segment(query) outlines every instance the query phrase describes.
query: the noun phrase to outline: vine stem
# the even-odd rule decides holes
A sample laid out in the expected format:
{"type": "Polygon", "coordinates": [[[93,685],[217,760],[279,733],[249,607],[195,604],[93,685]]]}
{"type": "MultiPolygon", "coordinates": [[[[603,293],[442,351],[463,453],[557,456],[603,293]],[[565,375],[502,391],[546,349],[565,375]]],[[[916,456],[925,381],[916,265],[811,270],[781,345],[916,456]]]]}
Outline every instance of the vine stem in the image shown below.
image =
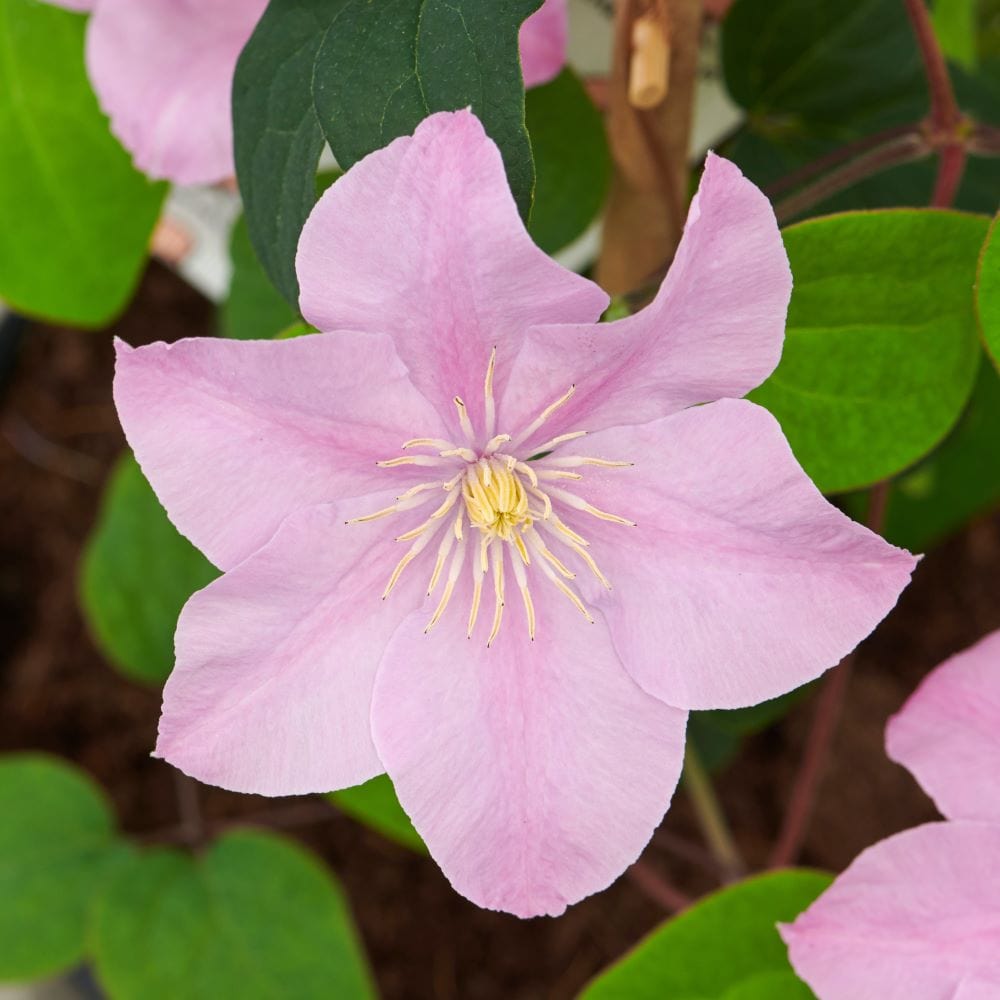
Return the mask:
{"type": "MultiPolygon", "coordinates": [[[[851,653],[837,666],[831,670],[823,682],[798,772],[795,779],[779,836],[770,856],[768,866],[772,868],[785,867],[795,862],[801,850],[826,768],[837,726],[843,710],[856,654],[851,653]]],[[[866,523],[871,530],[881,534],[884,526],[890,487],[888,480],[871,487],[866,523]]]]}
{"type": "Polygon", "coordinates": [[[936,130],[953,133],[962,121],[962,114],[958,106],[946,62],[935,34],[929,13],[924,0],[902,0],[916,36],[922,59],[930,96],[930,121],[936,130]]]}
{"type": "Polygon", "coordinates": [[[705,767],[689,743],[686,751],[683,776],[686,789],[689,795],[707,844],[721,871],[724,882],[736,881],[746,873],[746,866],[733,837],[705,767]]]}
{"type": "Polygon", "coordinates": [[[639,860],[627,869],[626,874],[631,881],[646,895],[669,912],[673,913],[687,908],[692,902],[691,898],[683,893],[668,882],[644,861],[639,860]]]}

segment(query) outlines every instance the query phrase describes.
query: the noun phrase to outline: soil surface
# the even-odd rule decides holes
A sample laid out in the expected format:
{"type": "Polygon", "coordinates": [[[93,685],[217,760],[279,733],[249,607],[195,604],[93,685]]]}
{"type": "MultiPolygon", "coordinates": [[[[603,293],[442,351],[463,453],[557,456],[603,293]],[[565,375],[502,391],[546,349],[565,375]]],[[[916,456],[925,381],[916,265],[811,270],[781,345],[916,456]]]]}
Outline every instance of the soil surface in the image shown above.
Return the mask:
{"type": "MultiPolygon", "coordinates": [[[[105,785],[127,830],[154,841],[180,820],[174,771],[150,756],[159,708],[158,694],[119,677],[106,663],[88,635],[76,599],[78,557],[96,513],[104,480],[124,444],[111,399],[112,332],[134,345],[214,332],[214,308],[172,274],[154,264],[128,313],[109,332],[84,332],[38,326],[27,330],[0,397],[0,752],[43,749],[73,760],[105,785]]],[[[665,917],[665,911],[628,878],[556,918],[527,921],[479,910],[454,893],[433,862],[393,845],[333,810],[317,809],[294,832],[326,859],[347,888],[383,997],[483,1000],[572,997],[586,981],[665,917]]],[[[860,650],[844,716],[802,858],[803,863],[840,870],[867,844],[937,815],[908,773],[887,760],[882,749],[884,724],[927,671],[1000,624],[996,584],[1000,567],[1000,515],[981,520],[925,557],[898,608],[860,650]]],[[[719,793],[742,850],[753,865],[762,864],[775,837],[815,703],[807,698],[781,723],[747,742],[739,758],[718,777],[719,793]]],[[[699,832],[683,790],[644,856],[645,863],[687,894],[700,895],[717,885],[712,869],[698,859],[699,832]]],[[[199,807],[210,824],[288,809],[286,805],[199,786],[199,807]]]]}

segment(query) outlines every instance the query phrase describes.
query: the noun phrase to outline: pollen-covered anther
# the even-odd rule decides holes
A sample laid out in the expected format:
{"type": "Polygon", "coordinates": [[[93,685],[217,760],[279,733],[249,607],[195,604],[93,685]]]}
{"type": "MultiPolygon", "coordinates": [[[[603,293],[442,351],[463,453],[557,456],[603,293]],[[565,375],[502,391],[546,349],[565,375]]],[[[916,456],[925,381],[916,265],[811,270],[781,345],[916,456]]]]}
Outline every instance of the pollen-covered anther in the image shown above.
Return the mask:
{"type": "Polygon", "coordinates": [[[412,466],[440,467],[441,480],[419,483],[402,491],[393,505],[352,519],[348,524],[361,524],[422,507],[421,520],[396,536],[397,541],[412,543],[392,572],[382,597],[389,597],[406,571],[433,543],[435,551],[425,596],[442,590],[424,632],[430,632],[438,625],[456,594],[464,570],[471,578],[466,631],[471,639],[479,621],[487,578],[492,577],[493,613],[486,645],[496,642],[505,618],[507,557],[520,596],[529,638],[533,641],[545,618],[539,621],[531,588],[531,573],[549,582],[591,623],[595,620],[577,587],[578,572],[593,576],[607,591],[613,586],[589,550],[591,544],[562,518],[582,514],[622,526],[635,526],[629,518],[600,509],[571,491],[586,478],[582,469],[589,466],[611,469],[630,467],[633,462],[574,454],[560,455],[560,446],[585,436],[585,430],[563,432],[537,444],[538,431],[575,396],[575,385],[547,406],[517,434],[496,433],[497,408],[492,394],[497,359],[495,348],[491,353],[484,382],[483,433],[478,435],[469,409],[459,395],[453,398],[463,443],[457,444],[439,437],[413,437],[401,446],[405,450],[424,448],[437,454],[408,454],[376,463],[387,470],[412,466]],[[439,489],[445,496],[429,514],[430,502],[439,489]]]}

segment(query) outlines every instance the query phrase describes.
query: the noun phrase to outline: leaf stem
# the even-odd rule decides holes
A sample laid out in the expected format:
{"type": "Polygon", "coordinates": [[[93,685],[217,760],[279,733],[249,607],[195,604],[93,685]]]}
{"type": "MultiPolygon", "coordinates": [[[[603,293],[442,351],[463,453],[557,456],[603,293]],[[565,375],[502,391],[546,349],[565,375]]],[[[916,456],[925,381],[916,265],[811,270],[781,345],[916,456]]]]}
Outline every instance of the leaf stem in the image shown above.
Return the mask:
{"type": "MultiPolygon", "coordinates": [[[[768,863],[769,868],[786,867],[796,861],[801,850],[813,812],[819,788],[825,772],[837,726],[841,716],[856,654],[851,653],[826,675],[821,689],[800,765],[791,792],[782,827],[768,863]]],[[[874,485],[870,491],[866,525],[873,531],[881,533],[884,525],[890,488],[889,480],[874,485]]]]}
{"type": "Polygon", "coordinates": [[[962,121],[962,114],[958,106],[946,62],[934,31],[930,16],[924,0],[902,0],[916,36],[922,59],[930,97],[930,122],[935,129],[944,132],[954,132],[962,121]]]}
{"type": "Polygon", "coordinates": [[[683,778],[707,844],[721,870],[724,882],[736,881],[746,873],[746,866],[732,835],[709,776],[693,747],[689,743],[686,751],[683,778]]]}
{"type": "Polygon", "coordinates": [[[692,902],[691,898],[681,892],[668,882],[657,872],[642,860],[638,860],[626,870],[626,874],[633,883],[646,895],[669,912],[674,913],[687,908],[692,902]]]}

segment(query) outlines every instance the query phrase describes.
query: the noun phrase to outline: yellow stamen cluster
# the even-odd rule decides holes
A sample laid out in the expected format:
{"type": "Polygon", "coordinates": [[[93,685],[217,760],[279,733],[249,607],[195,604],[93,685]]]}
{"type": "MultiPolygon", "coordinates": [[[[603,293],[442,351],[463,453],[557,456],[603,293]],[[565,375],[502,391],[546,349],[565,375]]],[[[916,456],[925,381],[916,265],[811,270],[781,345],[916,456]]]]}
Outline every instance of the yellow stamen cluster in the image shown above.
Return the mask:
{"type": "Polygon", "coordinates": [[[411,454],[378,462],[379,467],[421,466],[445,470],[448,478],[412,486],[399,496],[395,504],[347,523],[361,523],[426,505],[439,489],[446,495],[435,510],[415,527],[397,536],[397,541],[412,543],[390,576],[382,598],[387,598],[405,571],[434,540],[438,549],[426,593],[432,596],[443,580],[441,596],[424,632],[437,626],[450,602],[464,566],[471,567],[472,593],[467,629],[470,639],[477,622],[486,578],[492,575],[494,612],[487,644],[491,645],[500,631],[505,605],[505,561],[508,544],[511,550],[511,569],[523,601],[530,639],[535,638],[537,624],[534,603],[529,589],[527,569],[532,566],[565,595],[588,621],[595,621],[581,597],[570,583],[577,575],[545,542],[558,542],[609,591],[612,586],[588,550],[590,542],[565,524],[556,512],[555,505],[619,525],[635,526],[629,519],[600,510],[555,483],[574,483],[584,476],[572,470],[585,466],[624,467],[632,463],[557,453],[563,443],[585,436],[585,431],[570,432],[532,446],[531,453],[547,453],[544,459],[528,463],[499,450],[506,445],[512,451],[531,439],[537,430],[574,395],[575,386],[546,408],[519,435],[495,434],[496,408],[492,394],[496,355],[494,348],[487,370],[484,389],[485,444],[479,449],[468,408],[457,395],[454,401],[466,445],[457,445],[437,438],[413,438],[402,447],[432,449],[435,455],[411,454]]]}

